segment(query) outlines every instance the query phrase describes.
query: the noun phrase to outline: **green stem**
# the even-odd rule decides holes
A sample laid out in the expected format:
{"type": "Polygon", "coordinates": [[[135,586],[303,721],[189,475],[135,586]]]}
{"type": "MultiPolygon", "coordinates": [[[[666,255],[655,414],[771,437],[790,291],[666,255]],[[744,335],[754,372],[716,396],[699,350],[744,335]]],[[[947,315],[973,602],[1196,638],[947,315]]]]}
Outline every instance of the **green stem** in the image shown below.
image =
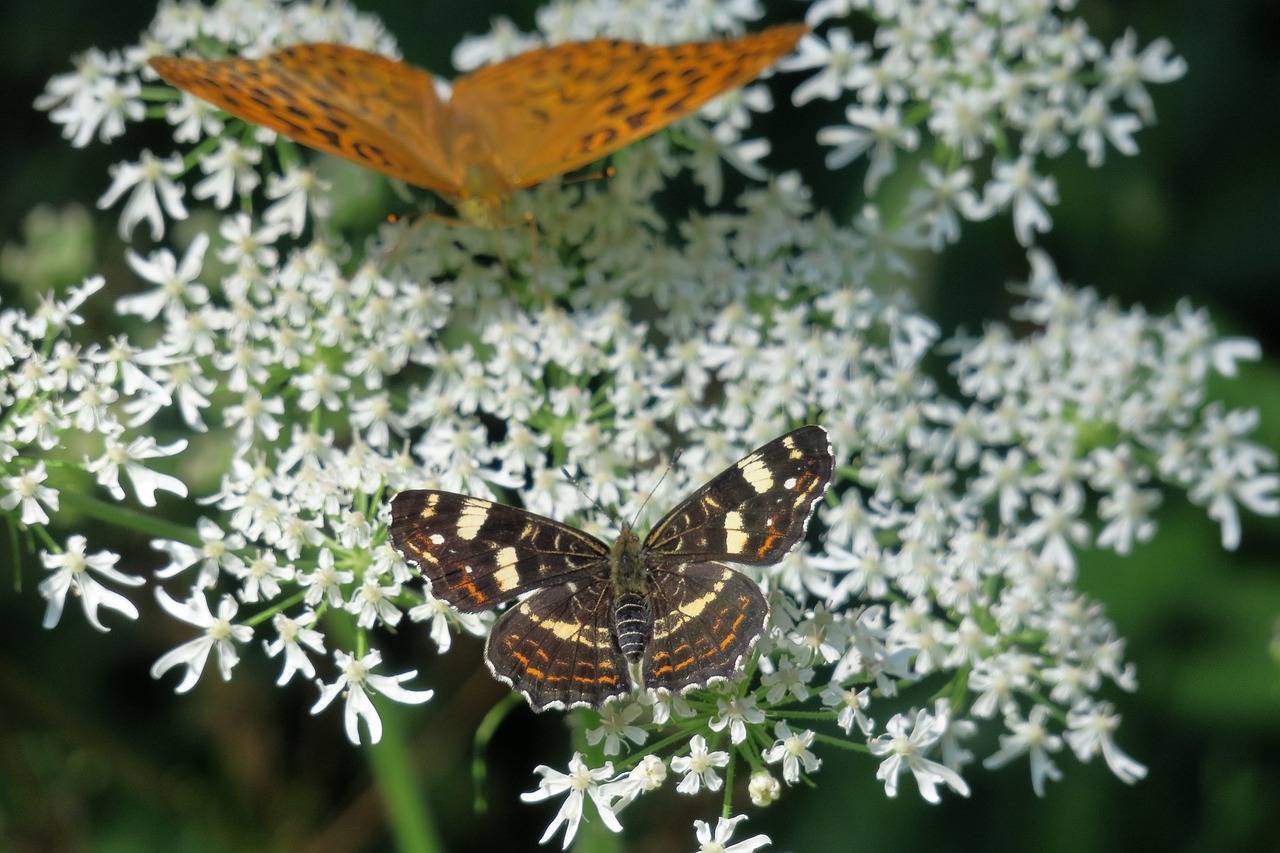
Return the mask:
{"type": "Polygon", "coordinates": [[[865,753],[869,753],[869,749],[864,743],[857,743],[847,740],[826,735],[819,733],[815,733],[815,742],[821,743],[838,748],[850,751],[865,753]]]}
{"type": "Polygon", "coordinates": [[[379,742],[368,747],[371,768],[379,789],[395,841],[394,848],[422,853],[433,853],[444,849],[427,807],[427,797],[418,777],[408,760],[411,750],[400,724],[399,706],[387,707],[384,702],[379,711],[383,724],[383,733],[379,742]]]}
{"type": "MultiPolygon", "coordinates": [[[[379,697],[374,697],[378,713],[383,725],[382,735],[378,743],[365,746],[363,750],[368,757],[370,769],[380,794],[394,840],[393,849],[428,853],[444,850],[429,809],[428,796],[409,760],[412,752],[401,723],[402,706],[379,697]]],[[[365,631],[357,630],[349,614],[334,612],[328,623],[332,636],[348,648],[358,647],[362,656],[367,645],[365,631]]]]}
{"type": "Polygon", "coordinates": [[[523,701],[519,693],[512,692],[492,708],[481,721],[473,740],[472,775],[475,792],[474,809],[477,814],[487,814],[486,784],[487,772],[486,756],[489,744],[500,723],[523,701]]]}
{"type": "Polygon", "coordinates": [[[805,711],[781,709],[773,709],[772,714],[776,717],[790,719],[803,719],[832,721],[838,718],[838,714],[828,711],[805,711]]]}
{"type": "Polygon", "coordinates": [[[730,759],[726,769],[724,785],[724,794],[722,810],[722,817],[729,818],[732,813],[732,804],[734,780],[735,771],[738,760],[737,749],[730,753],[730,759]]]}
{"type": "MultiPolygon", "coordinates": [[[[620,837],[605,826],[596,809],[588,799],[573,847],[574,853],[618,853],[621,849],[620,837]]],[[[586,739],[587,718],[599,725],[599,715],[581,710],[571,711],[571,736],[575,749],[583,754],[588,765],[596,768],[604,762],[603,741],[594,747],[589,745],[586,739]]]]}
{"type": "Polygon", "coordinates": [[[76,510],[85,515],[119,527],[123,527],[156,537],[183,542],[198,547],[203,544],[193,527],[178,524],[113,503],[104,501],[73,489],[67,489],[59,492],[59,500],[63,506],[76,510]]]}

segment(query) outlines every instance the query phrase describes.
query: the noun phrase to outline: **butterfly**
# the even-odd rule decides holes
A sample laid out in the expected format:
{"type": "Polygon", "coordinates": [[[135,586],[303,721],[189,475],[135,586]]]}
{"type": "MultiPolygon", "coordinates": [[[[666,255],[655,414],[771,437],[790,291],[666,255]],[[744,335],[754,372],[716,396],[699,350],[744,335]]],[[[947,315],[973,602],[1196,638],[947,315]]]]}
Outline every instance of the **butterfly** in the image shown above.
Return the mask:
{"type": "Polygon", "coordinates": [[[467,495],[431,490],[406,490],[392,498],[389,534],[394,547],[430,579],[432,593],[462,612],[483,611],[524,596],[497,618],[485,646],[486,663],[496,677],[524,695],[534,712],[549,708],[594,707],[646,687],[676,694],[732,677],[762,631],[770,609],[757,583],[725,564],[768,565],[778,562],[804,539],[809,519],[832,479],[834,460],[826,430],[808,424],[763,445],[709,481],[655,524],[643,541],[625,524],[612,547],[580,530],[527,511],[467,495]]]}
{"type": "Polygon", "coordinates": [[[162,79],[245,120],[274,130],[289,138],[447,197],[466,215],[481,219],[497,210],[513,192],[589,164],[688,115],[713,98],[751,80],[792,48],[809,27],[785,24],[735,39],[656,46],[629,41],[602,39],[535,49],[453,80],[451,94],[441,97],[441,80],[408,64],[342,44],[312,43],[285,48],[258,59],[237,58],[205,60],[157,56],[147,62],[162,79]]]}

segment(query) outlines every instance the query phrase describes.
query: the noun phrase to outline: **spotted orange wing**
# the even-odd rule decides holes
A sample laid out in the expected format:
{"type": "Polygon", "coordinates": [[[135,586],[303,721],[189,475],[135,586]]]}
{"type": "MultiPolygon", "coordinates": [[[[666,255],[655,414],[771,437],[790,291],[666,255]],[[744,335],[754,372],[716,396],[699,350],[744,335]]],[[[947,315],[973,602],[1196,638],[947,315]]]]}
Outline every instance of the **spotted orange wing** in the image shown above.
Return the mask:
{"type": "Polygon", "coordinates": [[[201,60],[154,57],[148,63],[165,81],[212,103],[241,119],[265,126],[299,142],[457,200],[477,198],[492,202],[526,187],[594,161],[681,118],[713,98],[748,81],[792,48],[807,27],[789,24],[735,39],[661,46],[601,39],[534,50],[456,79],[450,100],[442,100],[429,73],[386,57],[338,44],[302,44],[256,59],[201,60]]]}
{"type": "Polygon", "coordinates": [[[512,186],[525,187],[591,163],[694,112],[708,101],[755,78],[777,59],[792,51],[807,25],[784,25],[735,39],[656,46],[626,41],[600,39],[533,50],[460,78],[454,84],[454,109],[484,128],[495,144],[494,165],[512,186]]]}
{"type": "Polygon", "coordinates": [[[201,60],[154,56],[148,64],[167,82],[220,107],[238,118],[269,128],[297,142],[356,162],[379,172],[454,198],[462,195],[467,165],[454,158],[443,144],[445,127],[451,122],[447,105],[440,101],[429,73],[383,56],[340,44],[302,44],[256,59],[201,60]]]}

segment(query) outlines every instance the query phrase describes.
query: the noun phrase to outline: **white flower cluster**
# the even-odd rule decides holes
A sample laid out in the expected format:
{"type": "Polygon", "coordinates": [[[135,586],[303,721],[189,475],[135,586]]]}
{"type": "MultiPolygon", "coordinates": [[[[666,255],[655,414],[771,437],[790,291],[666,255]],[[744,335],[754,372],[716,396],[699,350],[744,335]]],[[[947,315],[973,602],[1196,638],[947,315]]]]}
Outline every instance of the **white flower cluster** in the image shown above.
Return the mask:
{"type": "MultiPolygon", "coordinates": [[[[315,711],[343,696],[349,738],[382,736],[372,693],[403,704],[426,701],[433,691],[403,687],[416,673],[379,675],[381,628],[422,620],[442,653],[456,630],[482,634],[487,623],[439,603],[386,543],[385,497],[401,489],[429,487],[499,498],[603,534],[611,526],[597,504],[632,519],[676,449],[684,450],[643,511],[650,521],[726,464],[799,422],[820,422],[831,432],[839,474],[818,520],[822,554],[798,553],[758,577],[771,593],[772,619],[743,680],[680,696],[644,696],[607,706],[586,734],[596,757],[576,755],[565,775],[544,766],[533,800],[568,795],[543,841],[564,827],[567,847],[591,802],[607,828],[619,830],[618,810],[677,775],[679,793],[731,792],[734,769],[751,766],[750,799],[763,806],[820,769],[819,746],[842,743],[874,754],[889,797],[907,770],[930,802],[942,787],[967,795],[965,739],[998,716],[1006,729],[987,768],[1027,755],[1036,792],[1061,774],[1052,757],[1066,742],[1081,762],[1098,755],[1126,782],[1145,773],[1112,739],[1119,719],[1103,692],[1136,687],[1113,624],[1075,585],[1075,552],[1086,545],[1122,552],[1154,535],[1161,490],[1182,490],[1222,525],[1224,547],[1239,543],[1238,510],[1277,515],[1275,455],[1248,440],[1257,416],[1209,401],[1205,382],[1258,353],[1252,342],[1218,338],[1201,311],[1154,317],[1063,285],[1047,256],[1035,250],[1018,320],[1036,331],[1020,336],[996,322],[979,338],[944,342],[933,322],[880,291],[912,267],[903,248],[957,239],[955,212],[972,219],[1012,206],[1019,240],[1047,227],[1048,184],[1030,168],[1074,137],[1094,157],[1103,136],[1127,152],[1135,123],[1106,113],[1116,96],[1149,121],[1144,85],[1182,73],[1161,42],[1138,54],[1130,35],[1109,51],[1043,2],[815,3],[811,24],[858,7],[883,23],[874,52],[835,28],[808,37],[790,67],[815,70],[796,99],[852,97],[851,128],[826,132],[836,167],[866,154],[871,188],[894,166],[893,147],[915,148],[921,123],[955,156],[947,173],[925,166],[925,185],[888,233],[870,208],[850,227],[814,212],[796,175],[776,176],[737,199],[739,211],[686,217],[667,236],[653,196],[681,165],[717,198],[723,161],[757,170],[761,145],[740,141],[751,110],[770,108],[760,89],[737,94],[680,125],[682,153],[667,133],[618,154],[612,179],[521,193],[536,228],[495,231],[430,223],[384,227],[354,261],[331,233],[328,188],[283,139],[246,135],[195,99],[151,84],[146,55],[184,52],[198,37],[248,54],[303,40],[340,41],[391,52],[380,25],[343,4],[221,1],[210,7],[166,3],[143,44],[118,54],[89,53],[40,100],[75,146],[117,138],[146,113],[166,119],[182,152],[119,165],[101,207],[124,199],[122,234],[145,222],[156,240],[187,215],[187,194],[220,212],[217,235],[127,258],[149,289],[117,301],[118,321],[144,324],[154,344],[76,348],[67,338],[86,291],[1,317],[0,506],[40,529],[59,506],[44,461],[71,427],[100,439],[102,454],[82,464],[119,501],[121,470],[147,507],[158,489],[186,495],[182,481],[144,469],[140,460],[176,455],[207,509],[194,529],[149,527],[166,562],[155,578],[185,585],[179,599],[154,586],[164,610],[199,633],[155,662],[155,677],[181,667],[180,692],[196,685],[211,654],[226,679],[252,637],[281,664],[280,685],[334,657],[315,711]],[[951,355],[960,395],[949,398],[922,363],[935,354],[951,355]],[[972,188],[971,166],[991,147],[997,152],[982,199],[972,188]],[[163,412],[184,435],[163,446],[151,434],[163,412]],[[649,741],[676,722],[687,739],[649,741]]],[[[740,30],[760,13],[757,2],[619,3],[556,3],[538,17],[547,42],[604,33],[666,41],[740,30]]],[[[134,606],[85,571],[127,585],[142,583],[74,536],[63,549],[48,541],[50,625],[74,585],[95,625],[99,606],[136,618],[134,606]]],[[[457,62],[468,67],[534,43],[502,23],[491,37],[464,42],[457,62]]],[[[737,817],[695,829],[703,850],[756,850],[763,835],[728,846],[737,817]]]]}
{"type": "Polygon", "coordinates": [[[1134,135],[1156,117],[1146,84],[1171,82],[1185,74],[1186,64],[1162,38],[1139,51],[1132,30],[1110,47],[1090,34],[1083,21],[1059,16],[1075,8],[1075,0],[819,0],[811,5],[805,19],[813,26],[854,13],[868,17],[877,25],[872,42],[857,42],[847,27],[838,26],[804,37],[795,56],[779,64],[782,69],[815,71],[793,94],[796,105],[818,98],[847,101],[847,125],[821,130],[818,141],[831,147],[826,164],[835,170],[866,156],[865,188],[869,197],[897,167],[897,152],[916,152],[921,174],[904,216],[904,225],[936,251],[959,238],[961,219],[978,220],[1012,209],[1016,238],[1026,247],[1053,225],[1047,207],[1057,203],[1057,184],[1040,161],[1064,155],[1074,141],[1094,167],[1104,164],[1108,146],[1127,156],[1138,153],[1134,135]]]}
{"type": "Polygon", "coordinates": [[[51,573],[39,588],[48,603],[44,623],[50,628],[59,622],[69,591],[80,599],[87,619],[97,630],[108,631],[97,612],[103,608],[137,618],[135,605],[98,578],[133,587],[144,580],[116,570],[117,555],[104,552],[88,554],[85,536],[72,535],[64,548],[56,546],[45,530],[53,513],[88,509],[83,486],[57,478],[57,471],[69,465],[90,476],[118,502],[129,494],[143,506],[156,507],[158,491],[186,497],[187,489],[182,480],[149,467],[156,460],[181,454],[188,444],[183,438],[162,447],[147,431],[148,423],[158,410],[173,405],[177,388],[169,379],[176,360],[162,350],[147,351],[134,346],[122,335],[105,344],[73,342],[74,330],[84,324],[83,305],[104,286],[102,277],[91,277],[62,296],[44,295],[35,311],[0,308],[0,507],[16,522],[40,532],[43,543],[53,547],[42,559],[51,573]]]}

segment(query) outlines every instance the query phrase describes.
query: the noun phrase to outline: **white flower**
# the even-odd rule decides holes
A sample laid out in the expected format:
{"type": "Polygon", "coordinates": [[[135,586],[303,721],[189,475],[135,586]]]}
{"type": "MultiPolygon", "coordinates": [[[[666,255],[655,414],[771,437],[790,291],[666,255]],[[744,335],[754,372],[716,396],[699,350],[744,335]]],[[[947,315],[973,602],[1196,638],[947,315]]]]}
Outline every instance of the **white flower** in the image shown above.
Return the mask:
{"type": "Polygon", "coordinates": [[[354,579],[354,571],[337,569],[334,553],[329,547],[320,550],[317,556],[317,565],[315,570],[309,573],[300,573],[297,577],[298,583],[306,588],[304,602],[310,607],[318,607],[323,600],[331,607],[344,607],[346,603],[344,587],[354,579]]]}
{"type": "Polygon", "coordinates": [[[780,799],[782,792],[782,787],[780,782],[766,770],[760,770],[752,774],[748,787],[749,796],[752,804],[758,807],[766,806],[780,799]]]}
{"type": "Polygon", "coordinates": [[[808,683],[814,678],[815,672],[812,668],[797,668],[789,657],[783,657],[774,672],[766,673],[761,677],[761,685],[767,689],[766,702],[772,705],[778,705],[789,694],[798,702],[805,702],[809,696],[808,683]]]}
{"type": "Polygon", "coordinates": [[[199,680],[210,652],[216,651],[221,675],[224,680],[230,680],[232,668],[240,661],[233,643],[245,643],[252,638],[252,627],[231,623],[237,611],[237,604],[231,596],[225,595],[220,599],[216,618],[210,610],[203,592],[195,592],[184,602],[177,602],[158,586],[155,592],[158,603],[173,617],[202,629],[203,635],[187,642],[161,656],[153,665],[150,672],[153,678],[158,679],[166,672],[176,666],[186,666],[186,672],[174,692],[181,693],[189,691],[199,680]]]}
{"type": "Polygon", "coordinates": [[[638,744],[643,744],[648,736],[644,729],[633,724],[640,716],[643,711],[643,706],[635,702],[628,703],[614,702],[608,704],[601,711],[601,726],[586,730],[587,744],[594,746],[604,740],[604,755],[615,755],[620,752],[624,738],[638,744]]]}
{"type": "Polygon", "coordinates": [[[766,835],[759,834],[735,843],[728,844],[736,827],[748,818],[743,814],[729,818],[719,817],[713,833],[709,823],[699,820],[694,821],[696,837],[700,845],[696,853],[750,853],[772,842],[766,835]]]}
{"type": "Polygon", "coordinates": [[[846,90],[855,90],[866,84],[874,74],[869,62],[871,52],[869,46],[854,42],[849,31],[843,28],[835,28],[826,33],[826,43],[819,34],[809,33],[802,37],[794,54],[778,62],[778,69],[788,71],[818,69],[817,73],[797,86],[792,96],[793,103],[798,107],[818,97],[834,101],[846,90]]]}
{"type": "Polygon", "coordinates": [[[1132,135],[1142,128],[1142,121],[1134,114],[1113,114],[1110,109],[1109,96],[1105,91],[1098,90],[1091,93],[1080,112],[1078,119],[1080,126],[1079,146],[1086,152],[1088,165],[1096,167],[1102,165],[1105,159],[1107,141],[1122,154],[1132,156],[1137,154],[1138,148],[1132,135]]]}
{"type": "Polygon", "coordinates": [[[414,670],[390,676],[375,674],[371,671],[382,663],[380,652],[375,649],[358,659],[350,653],[334,649],[334,659],[341,672],[335,682],[328,685],[316,680],[321,696],[311,709],[312,715],[321,712],[340,695],[345,693],[344,714],[344,730],[350,742],[359,745],[360,741],[359,722],[363,720],[369,735],[370,744],[381,741],[382,724],[370,694],[377,693],[402,704],[422,704],[434,695],[434,690],[414,691],[401,687],[402,683],[416,677],[418,671],[414,670]]]}
{"type": "Polygon", "coordinates": [[[613,832],[621,832],[622,828],[615,814],[611,794],[614,789],[606,788],[604,783],[613,775],[613,764],[607,761],[602,767],[592,770],[586,765],[581,754],[576,752],[570,762],[568,774],[562,773],[544,765],[537,766],[534,771],[543,777],[537,790],[522,794],[521,799],[526,802],[540,802],[552,797],[568,794],[567,798],[538,843],[546,843],[563,824],[565,828],[564,849],[568,849],[583,817],[585,800],[589,796],[604,824],[613,832]]]}
{"type": "Polygon", "coordinates": [[[1053,224],[1045,206],[1058,204],[1056,183],[1051,176],[1040,176],[1034,173],[1032,159],[1025,155],[1013,162],[999,161],[995,164],[993,179],[986,185],[984,204],[993,209],[1001,209],[1011,204],[1013,208],[1015,234],[1020,244],[1029,247],[1033,245],[1035,232],[1047,232],[1053,224]]]}
{"type": "MultiPolygon", "coordinates": [[[[63,136],[71,141],[72,147],[83,148],[91,142],[96,131],[100,142],[106,143],[124,134],[126,121],[139,121],[145,116],[145,104],[140,100],[141,84],[137,79],[118,80],[112,77],[98,76],[90,80],[82,76],[83,88],[78,88],[60,105],[51,110],[49,119],[63,126],[63,136]]],[[[51,104],[49,99],[37,99],[36,108],[43,108],[51,104]]],[[[89,55],[101,57],[100,53],[94,51],[89,55]]]]}
{"type": "Polygon", "coordinates": [[[1137,37],[1133,29],[1127,29],[1121,39],[1112,45],[1110,54],[1103,63],[1108,90],[1121,92],[1127,105],[1136,110],[1143,121],[1149,123],[1154,120],[1154,110],[1144,82],[1168,83],[1180,78],[1187,72],[1187,62],[1180,57],[1170,56],[1172,45],[1166,38],[1158,38],[1135,55],[1137,37]]]}
{"type": "Polygon", "coordinates": [[[873,755],[886,757],[877,770],[877,778],[885,782],[886,796],[897,797],[899,776],[904,768],[914,775],[922,797],[928,802],[937,803],[941,798],[937,790],[938,784],[945,784],[961,796],[969,796],[969,786],[955,770],[925,757],[925,753],[938,743],[940,731],[926,710],[920,709],[913,721],[898,713],[888,723],[886,733],[870,741],[868,745],[873,755]]]}
{"type": "Polygon", "coordinates": [[[845,109],[849,126],[831,126],[820,129],[817,136],[818,144],[834,146],[834,150],[826,154],[825,165],[832,170],[840,169],[867,152],[871,152],[870,162],[864,180],[864,189],[867,195],[873,195],[882,179],[893,173],[896,166],[896,147],[908,152],[915,150],[919,143],[919,133],[917,129],[903,125],[900,110],[895,106],[887,107],[883,111],[851,105],[845,109]]]}
{"type": "Polygon", "coordinates": [[[869,735],[874,726],[874,721],[866,716],[863,711],[870,703],[870,688],[842,688],[837,682],[831,682],[821,694],[824,704],[829,707],[839,709],[836,723],[846,734],[850,733],[855,722],[864,735],[869,735]]]}
{"type": "Polygon", "coordinates": [[[194,143],[204,137],[215,138],[220,136],[225,126],[221,116],[225,115],[221,110],[203,99],[182,91],[180,100],[165,105],[165,119],[174,126],[173,137],[177,143],[194,143]]]}
{"type": "Polygon", "coordinates": [[[227,572],[241,579],[242,583],[238,596],[243,603],[250,603],[273,600],[281,595],[281,583],[291,581],[295,575],[295,568],[290,564],[278,564],[275,551],[259,550],[246,561],[241,561],[227,567],[227,572]]]}
{"type": "Polygon", "coordinates": [[[958,772],[974,759],[973,753],[960,745],[961,741],[971,738],[978,732],[978,726],[974,721],[956,717],[948,699],[940,696],[934,703],[934,726],[939,735],[938,744],[942,754],[942,763],[947,767],[958,772]]]}
{"type": "Polygon", "coordinates": [[[277,639],[263,642],[264,650],[269,658],[273,658],[284,652],[283,669],[275,684],[282,686],[290,681],[295,672],[300,673],[305,679],[315,678],[315,669],[304,646],[319,654],[324,654],[324,635],[310,626],[315,624],[317,617],[314,611],[308,610],[295,619],[279,612],[273,616],[272,623],[277,632],[277,639]]]}
{"type": "Polygon", "coordinates": [[[667,768],[658,756],[651,754],[646,754],[637,765],[614,781],[607,782],[601,786],[601,793],[607,800],[616,797],[613,809],[615,813],[621,810],[641,794],[656,790],[664,784],[667,776],[667,768]]]}
{"type": "Polygon", "coordinates": [[[208,288],[194,280],[200,275],[209,240],[208,234],[196,234],[179,264],[168,249],[158,249],[146,260],[131,250],[125,251],[126,261],[139,277],[159,286],[151,292],[123,297],[117,300],[117,311],[126,314],[134,314],[148,321],[154,321],[162,311],[169,313],[181,313],[207,304],[209,300],[208,288]]]}
{"type": "Polygon", "coordinates": [[[1084,763],[1100,752],[1113,773],[1126,784],[1133,784],[1146,776],[1147,768],[1120,750],[1111,737],[1121,721],[1108,702],[1082,702],[1070,711],[1067,718],[1068,730],[1064,736],[1078,759],[1084,763]]]}
{"type": "Polygon", "coordinates": [[[155,491],[166,491],[181,497],[187,496],[187,489],[184,483],[176,477],[153,471],[138,462],[144,460],[174,456],[184,451],[188,445],[186,439],[179,439],[168,445],[159,445],[153,436],[145,435],[134,439],[126,445],[112,437],[106,438],[106,452],[96,460],[86,460],[88,471],[95,474],[98,483],[106,487],[117,500],[125,499],[125,492],[120,483],[119,477],[121,467],[128,476],[137,500],[145,506],[156,507],[155,491]]]}
{"type": "Polygon", "coordinates": [[[439,653],[444,654],[451,648],[452,636],[449,625],[454,624],[462,630],[474,636],[483,636],[487,629],[486,622],[479,614],[469,613],[461,613],[447,603],[434,597],[428,592],[423,604],[415,606],[408,611],[410,620],[416,622],[429,621],[429,636],[435,644],[439,653]]]}
{"type": "Polygon", "coordinates": [[[330,197],[326,194],[330,188],[330,183],[318,179],[314,170],[290,166],[283,177],[273,174],[268,176],[266,196],[274,201],[263,211],[263,221],[268,224],[284,227],[291,236],[300,236],[306,224],[308,210],[315,219],[327,219],[331,208],[330,197]]]}
{"type": "Polygon", "coordinates": [[[44,567],[54,573],[43,580],[39,586],[40,593],[48,602],[43,624],[46,629],[56,626],[63,610],[67,592],[71,591],[80,599],[86,617],[93,627],[104,632],[110,630],[99,620],[98,608],[113,609],[131,619],[138,619],[138,610],[128,599],[99,583],[90,572],[127,586],[137,586],[144,583],[144,578],[119,572],[115,567],[120,555],[102,550],[91,556],[86,553],[87,539],[77,534],[68,539],[66,549],[60,554],[45,552],[41,557],[44,567]]]}
{"type": "Polygon", "coordinates": [[[1221,542],[1224,549],[1235,550],[1240,545],[1241,525],[1237,503],[1241,504],[1252,511],[1264,515],[1275,515],[1280,509],[1280,478],[1272,474],[1244,477],[1231,458],[1224,454],[1211,454],[1209,467],[1188,494],[1194,503],[1207,504],[1209,517],[1219,522],[1221,530],[1221,542]]]}
{"type": "Polygon", "coordinates": [[[362,628],[369,628],[379,622],[391,626],[397,625],[403,616],[402,612],[393,600],[401,593],[401,584],[395,581],[387,582],[376,572],[367,572],[364,576],[362,584],[354,590],[351,600],[345,605],[348,611],[358,615],[357,624],[362,628]]]}
{"type": "Polygon", "coordinates": [[[704,784],[709,791],[718,791],[724,782],[716,772],[716,768],[722,768],[728,766],[730,755],[724,751],[708,752],[706,741],[702,735],[694,735],[689,742],[690,752],[688,756],[676,756],[671,759],[671,771],[685,775],[677,787],[678,792],[686,794],[696,794],[704,784]]]}
{"type": "Polygon", "coordinates": [[[241,535],[233,533],[229,534],[208,518],[202,517],[196,521],[196,531],[202,544],[198,547],[175,540],[156,539],[151,541],[151,547],[168,554],[170,563],[155,572],[155,577],[166,580],[175,577],[190,568],[197,567],[197,575],[192,584],[192,589],[207,589],[215,586],[222,570],[237,575],[242,571],[243,562],[236,552],[245,547],[245,540],[241,535]]]}
{"type": "Polygon", "coordinates": [[[262,179],[255,168],[261,159],[261,149],[255,147],[245,148],[234,138],[222,138],[219,143],[218,149],[201,157],[198,163],[207,176],[193,187],[192,196],[198,199],[210,199],[216,208],[226,209],[237,195],[242,198],[250,196],[262,179]]]}
{"type": "Polygon", "coordinates": [[[229,265],[242,268],[254,266],[269,267],[276,263],[279,254],[273,244],[288,228],[280,223],[266,223],[254,230],[252,218],[247,213],[237,213],[222,220],[218,231],[227,243],[217,253],[218,259],[229,265]]]}
{"type": "Polygon", "coordinates": [[[133,190],[121,214],[119,229],[121,238],[127,240],[138,223],[145,220],[150,224],[151,240],[158,240],[164,235],[164,214],[176,220],[186,219],[188,213],[182,201],[183,187],[171,180],[183,172],[182,159],[177,155],[165,160],[158,159],[148,151],[143,151],[139,162],[115,164],[110,170],[113,180],[108,190],[98,199],[97,206],[104,210],[113,205],[128,190],[133,190]]]}
{"type": "Polygon", "coordinates": [[[983,766],[992,769],[1002,767],[1017,757],[1027,753],[1030,758],[1033,789],[1037,796],[1043,797],[1045,779],[1059,780],[1062,774],[1048,754],[1062,750],[1062,738],[1049,732],[1045,725],[1052,711],[1047,705],[1036,704],[1025,721],[1017,713],[1006,715],[1005,723],[1012,733],[1000,735],[1000,750],[983,760],[983,766]]]}
{"type": "Polygon", "coordinates": [[[746,740],[747,732],[746,725],[763,723],[765,719],[764,712],[756,706],[756,699],[752,694],[744,697],[734,696],[717,700],[717,715],[708,724],[710,729],[717,732],[722,731],[727,726],[730,731],[730,739],[733,744],[740,744],[746,740]]]}
{"type": "Polygon", "coordinates": [[[821,765],[821,761],[810,749],[814,743],[815,733],[810,729],[794,734],[786,722],[778,722],[775,727],[776,740],[773,746],[763,752],[761,757],[768,763],[781,763],[784,781],[788,784],[796,784],[800,779],[801,767],[806,774],[816,772],[821,765]]]}
{"type": "Polygon", "coordinates": [[[47,525],[50,520],[45,508],[57,512],[59,508],[58,491],[43,484],[48,477],[44,461],[40,460],[30,469],[19,474],[0,477],[0,487],[6,491],[0,498],[0,508],[11,510],[21,505],[20,522],[25,525],[47,525]]]}

